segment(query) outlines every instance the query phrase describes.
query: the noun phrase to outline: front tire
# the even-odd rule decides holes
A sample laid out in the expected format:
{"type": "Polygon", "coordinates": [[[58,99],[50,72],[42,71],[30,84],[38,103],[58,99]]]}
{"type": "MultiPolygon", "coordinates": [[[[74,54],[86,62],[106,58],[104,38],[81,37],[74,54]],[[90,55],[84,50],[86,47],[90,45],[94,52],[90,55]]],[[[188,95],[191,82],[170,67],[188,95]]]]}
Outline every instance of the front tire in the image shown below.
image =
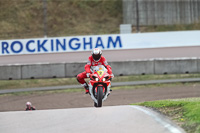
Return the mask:
{"type": "Polygon", "coordinates": [[[94,102],[94,107],[99,107],[96,105],[98,104],[94,102]]]}
{"type": "Polygon", "coordinates": [[[97,107],[102,107],[102,103],[103,95],[103,87],[102,86],[98,86],[97,91],[97,100],[98,104],[97,102],[97,107]]]}

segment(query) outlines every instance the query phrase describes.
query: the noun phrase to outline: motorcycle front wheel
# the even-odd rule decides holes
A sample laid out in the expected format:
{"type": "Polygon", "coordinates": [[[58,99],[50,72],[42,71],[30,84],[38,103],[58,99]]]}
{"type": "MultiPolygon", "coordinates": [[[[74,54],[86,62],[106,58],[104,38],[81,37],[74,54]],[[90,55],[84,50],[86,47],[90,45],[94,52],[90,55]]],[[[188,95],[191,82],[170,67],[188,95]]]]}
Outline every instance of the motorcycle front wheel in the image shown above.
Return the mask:
{"type": "Polygon", "coordinates": [[[99,107],[96,105],[98,104],[94,102],[94,107],[99,107]]]}
{"type": "Polygon", "coordinates": [[[94,106],[97,107],[102,107],[103,91],[103,87],[102,86],[98,86],[97,91],[97,103],[94,103],[94,106]]]}

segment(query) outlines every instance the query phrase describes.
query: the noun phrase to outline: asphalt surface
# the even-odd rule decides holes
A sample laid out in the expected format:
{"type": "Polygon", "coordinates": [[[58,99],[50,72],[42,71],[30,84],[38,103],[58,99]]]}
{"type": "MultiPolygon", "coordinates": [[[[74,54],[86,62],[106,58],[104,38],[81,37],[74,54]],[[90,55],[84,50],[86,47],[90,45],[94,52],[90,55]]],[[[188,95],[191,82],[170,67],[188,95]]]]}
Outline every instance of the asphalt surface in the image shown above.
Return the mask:
{"type": "MultiPolygon", "coordinates": [[[[103,56],[105,56],[108,61],[123,61],[143,59],[167,58],[181,58],[188,57],[186,58],[195,57],[200,57],[200,46],[186,47],[188,46],[184,47],[178,47],[158,48],[138,49],[118,50],[103,50],[103,56]]],[[[0,65],[15,64],[25,64],[46,63],[51,63],[72,62],[78,62],[87,61],[88,58],[91,54],[91,52],[66,52],[68,53],[63,53],[43,54],[23,55],[11,56],[13,55],[4,56],[0,56],[0,65]]]]}
{"type": "MultiPolygon", "coordinates": [[[[162,133],[179,133],[184,132],[162,116],[160,116],[154,112],[145,108],[140,108],[127,106],[111,106],[113,107],[93,108],[66,109],[48,110],[40,110],[27,112],[23,111],[11,112],[0,112],[0,131],[7,133],[14,133],[18,132],[23,133],[27,132],[32,133],[42,133],[44,132],[53,133],[57,132],[62,133],[69,132],[71,133],[84,132],[90,133],[95,132],[111,132],[120,133],[122,132],[153,133],[157,132],[162,133]]],[[[107,58],[108,61],[117,61],[160,58],[169,58],[200,57],[200,46],[194,47],[184,47],[162,48],[140,49],[103,51],[103,55],[107,58]]],[[[4,56],[0,56],[0,65],[17,64],[51,63],[70,62],[75,62],[86,61],[91,52],[73,52],[69,53],[46,54],[32,55],[4,56]]],[[[172,91],[177,91],[176,89],[170,90],[169,88],[164,91],[159,89],[160,94],[150,89],[148,93],[143,90],[135,90],[133,94],[129,91],[125,94],[121,93],[116,96],[114,101],[119,105],[121,101],[128,103],[126,98],[129,94],[132,99],[134,94],[135,101],[141,98],[140,102],[154,99],[160,99],[173,98],[172,95],[176,98],[183,90],[182,86],[180,92],[176,94],[172,91]],[[117,101],[115,100],[121,98],[118,96],[122,96],[121,100],[117,101]],[[147,96],[151,97],[149,100],[147,96]],[[168,93],[170,97],[167,97],[168,93]],[[137,95],[135,94],[139,91],[137,95]]],[[[62,106],[66,102],[70,107],[75,106],[72,102],[78,101],[78,108],[84,103],[78,99],[77,101],[77,93],[75,94],[70,94],[71,97],[64,97],[58,96],[54,99],[63,101],[62,106]],[[71,99],[74,97],[74,101],[60,100],[63,98],[67,98],[71,99]]],[[[44,100],[38,99],[40,96],[34,97],[33,95],[32,99],[38,100],[37,104],[41,103],[41,108],[49,105],[42,103],[46,100],[45,96],[41,96],[44,100]]],[[[17,98],[11,99],[6,99],[2,97],[5,101],[3,105],[9,106],[13,103],[18,102],[17,98]]],[[[200,90],[194,87],[197,91],[192,91],[187,89],[188,93],[182,93],[187,97],[195,96],[200,93],[195,93],[200,90]],[[191,96],[189,94],[191,92],[191,96]]],[[[49,99],[53,100],[55,94],[52,94],[49,99]]],[[[20,96],[20,100],[23,102],[29,98],[24,99],[20,96]]],[[[118,84],[119,85],[129,84],[127,83],[129,82],[118,84]]],[[[136,83],[134,82],[130,82],[130,86],[136,83]]],[[[146,84],[142,81],[140,81],[139,84],[146,84]]],[[[58,101],[54,105],[59,106],[58,101]]],[[[52,101],[49,106],[53,106],[52,101]]],[[[188,82],[186,81],[177,81],[180,82],[188,82]]],[[[155,81],[151,81],[148,83],[152,83],[155,81]]],[[[115,95],[113,92],[113,99],[115,95]]],[[[181,95],[180,98],[185,97],[181,95]]],[[[29,88],[29,90],[33,89],[34,88],[29,88]]],[[[86,97],[90,100],[90,97],[86,97]]],[[[110,100],[112,100],[111,96],[110,100]]]]}
{"type": "MultiPolygon", "coordinates": [[[[84,93],[84,89],[83,87],[80,91],[76,92],[59,92],[53,93],[45,91],[39,93],[35,92],[31,93],[9,95],[0,95],[0,112],[15,111],[22,111],[24,110],[26,106],[26,102],[29,101],[31,102],[33,106],[35,106],[37,110],[57,109],[76,108],[80,108],[93,107],[94,103],[90,96],[90,95],[84,93]]],[[[200,84],[196,83],[193,83],[189,84],[182,84],[176,85],[160,86],[148,87],[148,86],[128,88],[124,87],[124,89],[114,89],[109,96],[107,100],[103,102],[103,107],[108,106],[128,105],[132,103],[138,103],[140,102],[151,101],[169,99],[192,98],[190,97],[200,97],[200,84]]]]}
{"type": "Polygon", "coordinates": [[[136,106],[107,106],[109,107],[95,108],[84,108],[68,109],[31,111],[25,112],[27,111],[15,112],[0,112],[0,131],[4,133],[57,133],[67,133],[65,132],[74,133],[134,133],[132,132],[141,133],[184,133],[184,131],[162,116],[148,109],[142,107],[136,106]]]}
{"type": "MultiPolygon", "coordinates": [[[[200,78],[187,78],[185,79],[174,79],[158,80],[141,81],[119,82],[116,82],[112,83],[112,87],[118,86],[122,86],[139,85],[156,84],[164,83],[168,83],[185,82],[200,82],[200,78]]],[[[75,88],[81,88],[81,86],[79,85],[67,85],[65,86],[56,86],[42,87],[32,88],[14,89],[10,89],[0,90],[0,94],[13,93],[20,92],[37,91],[54,90],[70,89],[75,88]]]]}

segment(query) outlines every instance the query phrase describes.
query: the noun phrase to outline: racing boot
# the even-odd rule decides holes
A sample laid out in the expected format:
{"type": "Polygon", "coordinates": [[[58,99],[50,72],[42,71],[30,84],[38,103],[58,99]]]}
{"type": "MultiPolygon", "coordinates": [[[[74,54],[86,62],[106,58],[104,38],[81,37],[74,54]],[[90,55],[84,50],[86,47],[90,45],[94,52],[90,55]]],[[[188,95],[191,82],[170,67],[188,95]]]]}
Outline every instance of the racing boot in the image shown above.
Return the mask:
{"type": "Polygon", "coordinates": [[[109,96],[112,90],[111,89],[108,93],[108,97],[109,96]]]}
{"type": "Polygon", "coordinates": [[[85,83],[81,85],[85,88],[85,94],[89,94],[89,87],[87,83],[85,83]]]}
{"type": "Polygon", "coordinates": [[[108,94],[108,96],[109,96],[112,90],[111,88],[108,94]]]}

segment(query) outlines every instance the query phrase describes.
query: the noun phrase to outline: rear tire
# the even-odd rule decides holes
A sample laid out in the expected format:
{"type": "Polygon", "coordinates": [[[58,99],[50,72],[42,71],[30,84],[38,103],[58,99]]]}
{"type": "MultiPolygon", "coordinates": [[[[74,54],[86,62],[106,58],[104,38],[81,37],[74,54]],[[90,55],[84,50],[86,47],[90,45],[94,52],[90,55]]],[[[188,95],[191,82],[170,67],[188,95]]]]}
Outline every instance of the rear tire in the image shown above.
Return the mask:
{"type": "Polygon", "coordinates": [[[97,91],[98,89],[97,94],[97,103],[98,101],[97,106],[98,107],[102,107],[102,103],[103,95],[103,87],[102,86],[98,86],[97,91]]]}

